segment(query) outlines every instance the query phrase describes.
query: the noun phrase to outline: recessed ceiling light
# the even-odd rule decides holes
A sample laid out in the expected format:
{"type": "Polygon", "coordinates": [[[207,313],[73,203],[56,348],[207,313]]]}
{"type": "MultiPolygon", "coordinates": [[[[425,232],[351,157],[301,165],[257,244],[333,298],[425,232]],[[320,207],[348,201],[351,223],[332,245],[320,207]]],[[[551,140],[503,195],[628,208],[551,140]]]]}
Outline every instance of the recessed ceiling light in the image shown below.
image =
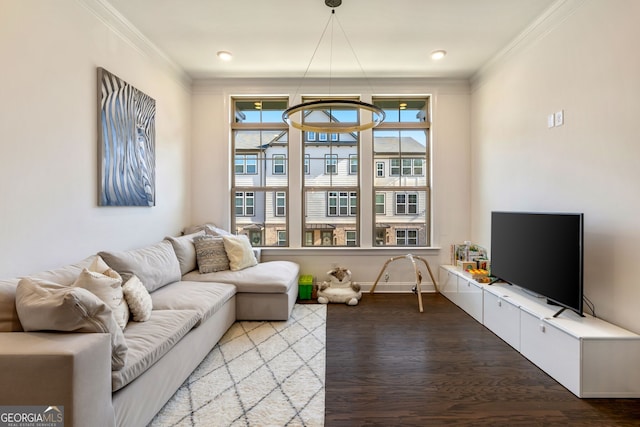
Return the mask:
{"type": "Polygon", "coordinates": [[[232,58],[232,53],[227,51],[219,51],[218,50],[217,55],[221,60],[227,61],[230,61],[232,58]]]}
{"type": "Polygon", "coordinates": [[[431,58],[434,60],[439,60],[446,56],[447,52],[444,50],[436,50],[431,53],[431,58]]]}

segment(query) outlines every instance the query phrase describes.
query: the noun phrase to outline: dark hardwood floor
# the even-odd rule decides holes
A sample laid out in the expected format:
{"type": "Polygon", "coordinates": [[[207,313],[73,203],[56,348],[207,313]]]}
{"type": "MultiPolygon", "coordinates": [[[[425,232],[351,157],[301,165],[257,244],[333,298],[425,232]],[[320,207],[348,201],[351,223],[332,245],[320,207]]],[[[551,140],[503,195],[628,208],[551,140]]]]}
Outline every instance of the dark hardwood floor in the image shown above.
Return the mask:
{"type": "Polygon", "coordinates": [[[416,295],[410,294],[373,294],[366,293],[358,306],[352,307],[340,304],[329,304],[327,322],[325,426],[435,426],[439,425],[550,426],[640,426],[640,399],[579,399],[483,326],[438,293],[423,295],[424,313],[419,313],[416,295]]]}

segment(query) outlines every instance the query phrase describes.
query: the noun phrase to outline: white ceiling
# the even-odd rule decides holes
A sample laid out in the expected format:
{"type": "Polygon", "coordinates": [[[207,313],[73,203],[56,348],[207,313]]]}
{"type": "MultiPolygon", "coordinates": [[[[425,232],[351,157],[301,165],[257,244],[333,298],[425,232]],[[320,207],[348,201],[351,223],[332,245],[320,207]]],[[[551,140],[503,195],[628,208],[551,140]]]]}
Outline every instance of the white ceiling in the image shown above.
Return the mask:
{"type": "Polygon", "coordinates": [[[194,79],[226,77],[410,77],[468,78],[525,31],[558,0],[345,0],[335,10],[335,18],[330,22],[331,10],[323,0],[103,0],[110,4],[154,45],[194,79]],[[430,58],[430,52],[441,48],[449,52],[443,60],[435,61],[430,58]],[[215,56],[219,50],[232,51],[233,61],[223,62],[215,56]],[[323,38],[322,31],[331,22],[323,38]],[[329,46],[333,35],[333,47],[329,46]]]}

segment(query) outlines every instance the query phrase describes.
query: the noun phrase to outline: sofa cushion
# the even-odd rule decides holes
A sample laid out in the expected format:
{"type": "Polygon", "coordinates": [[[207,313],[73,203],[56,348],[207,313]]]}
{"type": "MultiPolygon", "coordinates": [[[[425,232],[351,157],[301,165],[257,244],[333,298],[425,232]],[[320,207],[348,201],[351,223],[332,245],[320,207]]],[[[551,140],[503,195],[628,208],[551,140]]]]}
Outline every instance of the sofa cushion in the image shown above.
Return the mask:
{"type": "Polygon", "coordinates": [[[16,289],[19,279],[15,278],[16,279],[0,280],[0,332],[18,332],[23,331],[16,309],[15,302],[15,295],[16,289]]]}
{"type": "Polygon", "coordinates": [[[98,253],[109,266],[118,272],[122,277],[125,283],[134,275],[138,277],[147,290],[151,292],[163,286],[180,280],[181,276],[180,266],[175,252],[171,244],[168,241],[164,240],[160,242],[143,248],[134,250],[119,252],[113,252],[103,251],[98,253]]]}
{"type": "Polygon", "coordinates": [[[121,370],[112,372],[112,391],[116,391],[127,385],[144,372],[165,354],[191,330],[198,320],[198,312],[190,310],[154,310],[149,321],[142,323],[130,322],[125,329],[124,335],[129,348],[127,362],[121,370]]]}
{"type": "Polygon", "coordinates": [[[27,277],[34,279],[38,279],[64,285],[72,285],[78,277],[81,271],[85,268],[89,268],[95,261],[96,255],[92,255],[76,263],[55,269],[32,274],[27,277]]]}
{"type": "Polygon", "coordinates": [[[191,234],[200,231],[204,231],[207,235],[217,236],[232,235],[232,233],[218,227],[212,223],[207,223],[203,224],[187,227],[183,230],[183,234],[188,235],[186,234],[191,234]]]}
{"type": "Polygon", "coordinates": [[[137,322],[144,322],[150,319],[153,306],[151,298],[148,291],[142,284],[135,274],[123,286],[123,292],[133,320],[137,322]]]}
{"type": "Polygon", "coordinates": [[[205,234],[204,229],[196,232],[178,237],[173,237],[169,236],[164,239],[168,240],[171,243],[179,262],[181,273],[185,274],[196,269],[197,265],[196,250],[194,244],[194,238],[198,236],[204,236],[205,234]]]}
{"type": "Polygon", "coordinates": [[[236,271],[257,265],[257,260],[255,256],[250,242],[246,235],[239,235],[237,236],[222,236],[226,253],[229,260],[230,269],[236,271]]]}
{"type": "MultiPolygon", "coordinates": [[[[23,331],[15,306],[15,291],[20,278],[14,278],[0,281],[0,332],[18,332],[23,331]]],[[[34,274],[29,276],[30,278],[43,280],[64,285],[72,285],[78,277],[83,268],[89,268],[98,256],[92,255],[74,264],[63,267],[34,274]]]]}
{"type": "Polygon", "coordinates": [[[116,322],[121,329],[124,329],[129,319],[129,309],[124,297],[122,287],[122,279],[119,274],[110,268],[102,272],[94,271],[84,268],[76,280],[73,285],[88,290],[98,297],[109,306],[116,322]]]}
{"type": "Polygon", "coordinates": [[[226,252],[223,240],[221,237],[216,237],[208,235],[195,237],[194,242],[196,250],[198,271],[201,273],[205,273],[228,270],[230,269],[229,259],[226,252]]]}
{"type": "Polygon", "coordinates": [[[230,284],[183,281],[168,285],[154,292],[151,296],[155,310],[194,310],[198,312],[199,318],[197,325],[198,326],[212,316],[230,299],[236,294],[236,287],[230,284]]]}
{"type": "Polygon", "coordinates": [[[48,331],[109,333],[111,337],[112,353],[111,357],[113,370],[121,369],[125,363],[127,355],[127,345],[122,331],[116,322],[109,307],[98,297],[86,289],[63,285],[47,281],[36,281],[26,277],[18,283],[16,290],[16,308],[22,325],[25,331],[48,331]]]}
{"type": "Polygon", "coordinates": [[[196,271],[189,273],[182,278],[185,281],[215,282],[232,284],[236,286],[238,293],[246,292],[263,293],[286,293],[292,283],[297,283],[297,277],[299,272],[299,268],[298,264],[288,261],[269,261],[238,271],[233,271],[229,270],[225,271],[203,274],[196,271]]]}

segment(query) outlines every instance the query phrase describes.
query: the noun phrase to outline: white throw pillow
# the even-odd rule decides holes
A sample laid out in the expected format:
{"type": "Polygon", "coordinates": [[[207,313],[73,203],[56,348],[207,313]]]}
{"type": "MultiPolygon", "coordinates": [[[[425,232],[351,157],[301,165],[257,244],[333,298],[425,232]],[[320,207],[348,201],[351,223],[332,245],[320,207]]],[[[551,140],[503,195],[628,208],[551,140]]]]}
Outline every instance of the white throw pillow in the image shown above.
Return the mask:
{"type": "Polygon", "coordinates": [[[129,309],[125,300],[122,288],[122,279],[118,273],[109,268],[103,273],[96,271],[90,271],[84,268],[76,280],[73,285],[88,290],[97,296],[111,308],[114,318],[121,329],[124,329],[129,319],[129,309]]]}
{"type": "Polygon", "coordinates": [[[152,300],[149,293],[137,276],[133,275],[122,287],[126,301],[129,307],[133,320],[137,322],[143,322],[149,320],[152,310],[152,300]]]}
{"type": "Polygon", "coordinates": [[[112,370],[119,370],[124,366],[128,348],[122,331],[116,322],[108,305],[90,291],[79,287],[61,285],[56,283],[45,281],[36,281],[29,278],[25,278],[20,280],[16,288],[16,309],[21,323],[25,331],[52,331],[75,332],[109,333],[111,337],[112,355],[112,370]]]}
{"type": "Polygon", "coordinates": [[[239,235],[237,236],[222,236],[226,253],[229,260],[230,268],[233,271],[237,271],[249,267],[257,265],[257,260],[254,254],[253,249],[246,235],[239,235]]]}

